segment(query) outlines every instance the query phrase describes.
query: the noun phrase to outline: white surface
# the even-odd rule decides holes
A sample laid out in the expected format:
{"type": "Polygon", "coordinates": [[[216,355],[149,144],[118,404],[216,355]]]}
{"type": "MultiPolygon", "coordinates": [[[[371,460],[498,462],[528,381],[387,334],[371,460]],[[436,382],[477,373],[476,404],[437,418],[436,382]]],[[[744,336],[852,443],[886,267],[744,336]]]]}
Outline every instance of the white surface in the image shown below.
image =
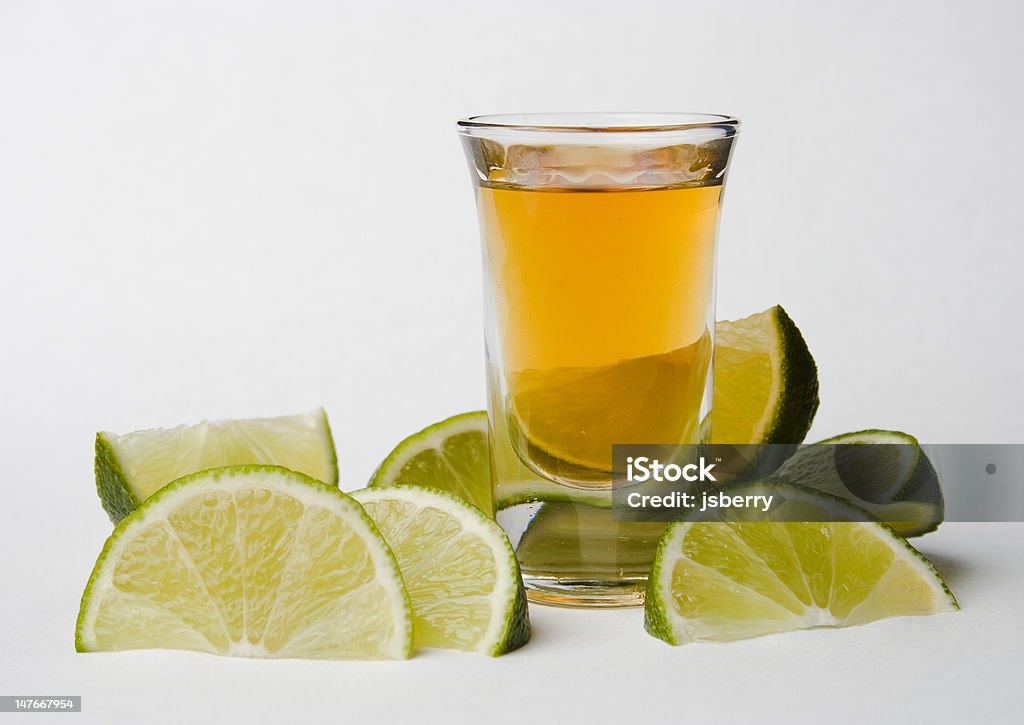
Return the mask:
{"type": "MultiPolygon", "coordinates": [[[[427,649],[408,661],[383,663],[241,660],[189,653],[155,652],[77,655],[71,650],[77,574],[89,566],[90,550],[71,557],[58,544],[43,540],[43,554],[65,562],[52,574],[65,580],[54,584],[17,563],[12,574],[25,577],[36,596],[19,596],[4,616],[18,615],[19,630],[5,635],[0,683],[5,693],[83,695],[83,714],[77,722],[336,722],[511,723],[679,722],[852,723],[879,722],[1013,722],[1021,707],[1020,683],[1024,677],[1020,607],[1024,594],[1024,527],[1016,524],[948,524],[918,543],[943,571],[963,608],[959,613],[886,620],[855,628],[795,632],[728,644],[697,644],[673,648],[642,632],[642,610],[573,611],[531,606],[535,635],[525,649],[499,659],[427,649]]],[[[72,715],[33,716],[60,722],[71,722],[72,715]]]]}
{"type": "Polygon", "coordinates": [[[1024,441],[1024,386],[1020,386],[1024,144],[1015,122],[1022,114],[1020,3],[488,2],[39,2],[0,0],[0,400],[2,594],[0,598],[0,693],[83,694],[87,721],[138,720],[146,709],[172,721],[237,712],[272,721],[289,707],[350,723],[383,709],[436,722],[521,720],[532,714],[574,708],[577,720],[645,718],[662,707],[675,721],[699,712],[858,720],[858,709],[931,718],[1007,713],[1020,699],[1021,536],[1016,527],[945,528],[923,544],[953,561],[963,614],[723,646],[670,650],[639,632],[639,613],[571,613],[536,610],[537,639],[526,651],[496,662],[435,653],[398,665],[235,662],[176,654],[77,657],[70,652],[77,599],[109,527],[92,490],[92,434],[220,417],[279,414],[325,404],[337,436],[344,488],[358,488],[394,442],[427,422],[484,405],[479,263],[472,195],[452,122],[462,115],[502,111],[642,109],[726,112],[743,119],[721,232],[719,316],[735,318],[781,301],[804,331],[821,368],[822,406],[811,439],[866,427],[904,428],[928,442],[1024,441]]]}

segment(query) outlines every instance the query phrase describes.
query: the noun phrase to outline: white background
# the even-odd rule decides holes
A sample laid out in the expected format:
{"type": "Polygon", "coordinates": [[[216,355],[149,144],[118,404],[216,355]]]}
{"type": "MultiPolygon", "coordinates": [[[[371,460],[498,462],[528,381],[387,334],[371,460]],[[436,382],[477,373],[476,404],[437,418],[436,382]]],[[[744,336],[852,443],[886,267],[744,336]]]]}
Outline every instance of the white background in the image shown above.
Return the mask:
{"type": "Polygon", "coordinates": [[[427,422],[484,405],[478,244],[471,189],[453,123],[467,114],[543,110],[684,110],[732,113],[744,121],[731,173],[720,239],[719,318],[739,317],[781,302],[801,327],[819,364],[823,401],[811,439],[871,426],[904,429],[929,442],[1019,442],[1024,439],[1021,339],[1024,148],[1021,131],[1024,5],[1014,2],[483,2],[0,2],[0,452],[2,456],[0,643],[0,694],[83,694],[84,720],[100,722],[240,713],[273,723],[298,706],[313,720],[356,722],[382,709],[447,722],[519,721],[548,711],[563,721],[721,715],[807,719],[894,715],[997,716],[1020,704],[1022,563],[999,549],[1024,544],[1019,526],[948,526],[921,544],[943,561],[966,610],[959,615],[881,623],[857,631],[801,633],[734,645],[669,649],[639,631],[639,612],[569,613],[533,608],[538,637],[525,651],[497,662],[440,652],[392,665],[233,662],[186,654],[73,655],[71,641],[78,596],[110,526],[93,493],[92,435],[218,417],[283,414],[325,404],[337,439],[344,488],[359,488],[392,444],[427,422]]]}

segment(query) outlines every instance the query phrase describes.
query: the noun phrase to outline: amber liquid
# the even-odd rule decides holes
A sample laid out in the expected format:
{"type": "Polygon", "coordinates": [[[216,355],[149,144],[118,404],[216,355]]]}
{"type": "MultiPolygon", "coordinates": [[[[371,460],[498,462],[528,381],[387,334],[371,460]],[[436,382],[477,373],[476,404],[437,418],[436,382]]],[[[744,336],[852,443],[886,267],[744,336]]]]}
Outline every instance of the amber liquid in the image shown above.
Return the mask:
{"type": "Polygon", "coordinates": [[[479,190],[493,312],[501,350],[491,350],[503,372],[504,403],[511,445],[532,469],[557,481],[586,486],[609,486],[613,443],[697,443],[701,435],[701,420],[711,360],[710,312],[712,308],[714,249],[721,186],[632,190],[485,188],[479,190]]]}
{"type": "Polygon", "coordinates": [[[689,444],[706,440],[710,393],[715,242],[721,186],[677,187],[636,190],[579,188],[563,189],[484,186],[479,191],[489,303],[488,337],[492,472],[499,501],[516,481],[541,478],[557,484],[564,493],[500,510],[497,518],[513,539],[531,598],[550,603],[604,605],[641,603],[646,578],[663,524],[616,522],[609,508],[583,503],[579,494],[609,489],[613,482],[612,445],[627,443],[689,444]]]}

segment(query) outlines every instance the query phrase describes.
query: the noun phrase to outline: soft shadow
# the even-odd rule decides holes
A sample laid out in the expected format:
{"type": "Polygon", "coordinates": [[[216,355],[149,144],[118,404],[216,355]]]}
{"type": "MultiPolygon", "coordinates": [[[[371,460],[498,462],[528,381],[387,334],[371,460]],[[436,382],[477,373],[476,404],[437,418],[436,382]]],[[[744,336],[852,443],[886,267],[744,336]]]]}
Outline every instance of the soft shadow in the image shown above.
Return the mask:
{"type": "Polygon", "coordinates": [[[951,589],[955,589],[959,584],[963,583],[968,572],[968,567],[962,560],[943,554],[929,553],[925,550],[921,552],[930,560],[951,589]]]}

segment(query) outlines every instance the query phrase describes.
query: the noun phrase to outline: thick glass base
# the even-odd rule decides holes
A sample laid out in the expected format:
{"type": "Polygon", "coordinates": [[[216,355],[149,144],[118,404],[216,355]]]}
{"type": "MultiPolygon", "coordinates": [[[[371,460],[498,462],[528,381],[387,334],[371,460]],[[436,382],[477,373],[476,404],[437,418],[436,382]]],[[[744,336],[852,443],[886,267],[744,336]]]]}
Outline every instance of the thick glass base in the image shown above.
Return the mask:
{"type": "Polygon", "coordinates": [[[622,523],[614,521],[611,510],[577,503],[549,501],[515,506],[498,512],[497,520],[509,534],[518,558],[527,594],[531,601],[549,605],[571,607],[612,607],[641,606],[644,602],[647,578],[658,542],[666,525],[662,523],[622,523]]]}
{"type": "Polygon", "coordinates": [[[624,579],[609,581],[541,577],[524,575],[524,583],[529,601],[545,605],[575,608],[609,608],[642,606],[645,600],[646,578],[624,579]]]}

